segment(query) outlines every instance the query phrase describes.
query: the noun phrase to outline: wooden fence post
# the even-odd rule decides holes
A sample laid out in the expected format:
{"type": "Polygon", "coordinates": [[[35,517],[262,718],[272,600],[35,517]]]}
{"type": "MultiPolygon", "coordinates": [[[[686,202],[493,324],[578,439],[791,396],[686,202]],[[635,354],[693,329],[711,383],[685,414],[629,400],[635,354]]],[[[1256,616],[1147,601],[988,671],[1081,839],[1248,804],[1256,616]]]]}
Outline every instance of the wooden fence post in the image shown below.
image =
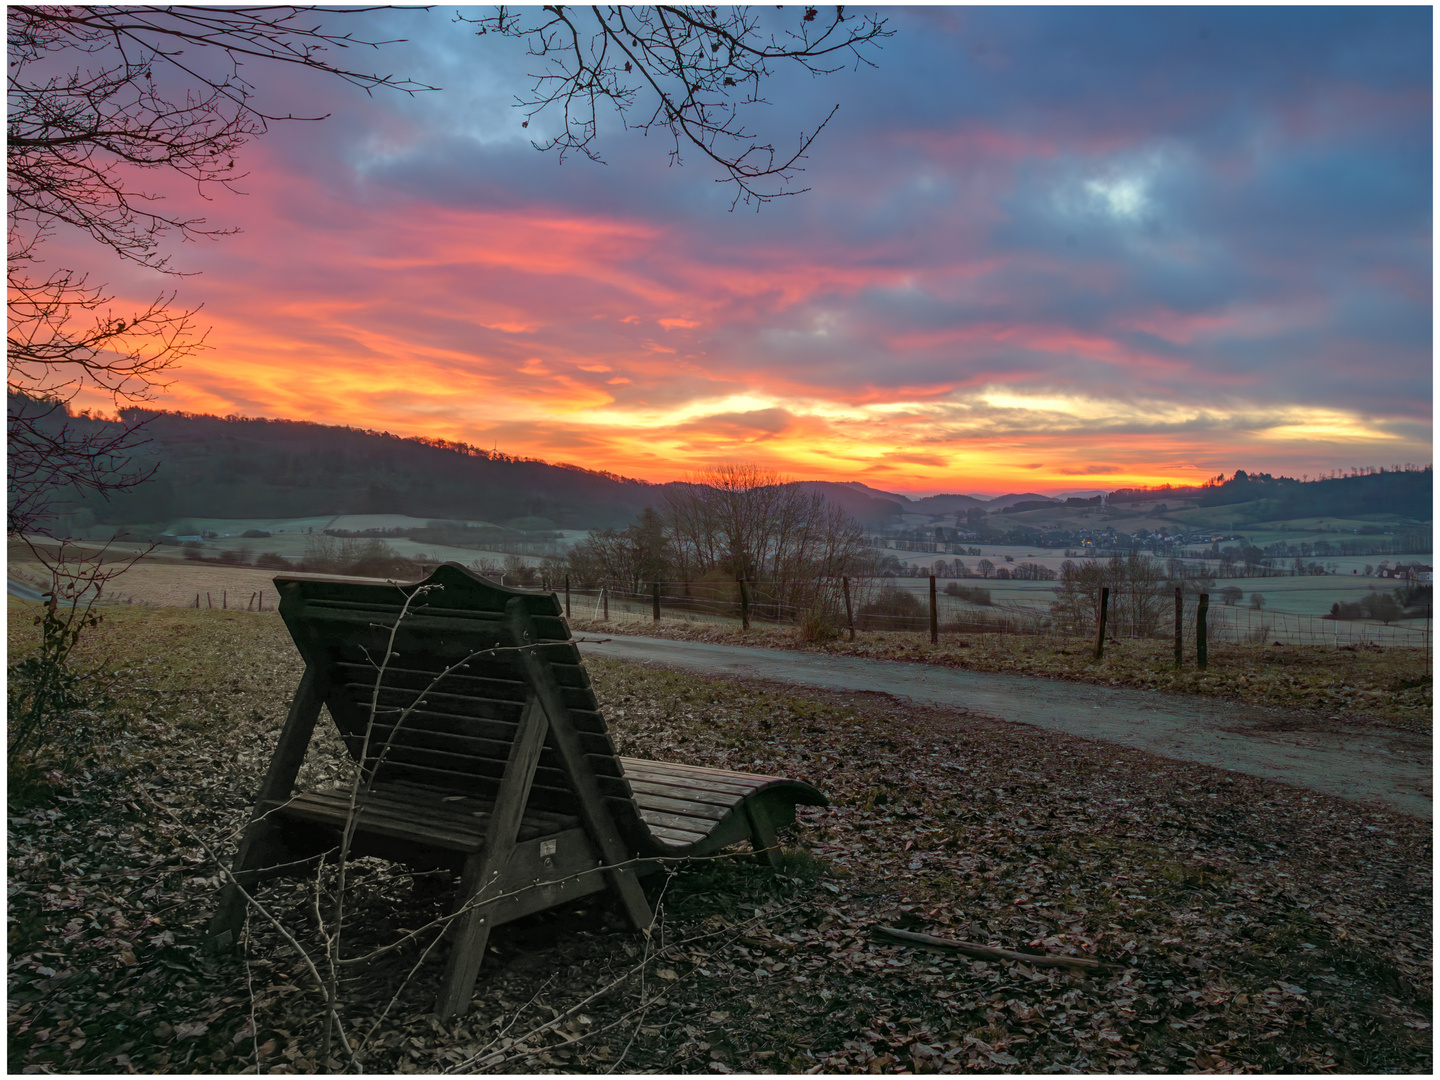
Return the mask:
{"type": "Polygon", "coordinates": [[[608,585],[602,585],[603,615],[603,621],[608,623],[609,619],[608,608],[608,585]]]}
{"type": "Polygon", "coordinates": [[[929,618],[930,640],[931,644],[938,644],[938,615],[936,581],[936,576],[932,573],[929,577],[929,618]]]}
{"type": "Polygon", "coordinates": [[[1094,655],[1097,660],[1102,658],[1108,611],[1109,587],[1102,587],[1100,593],[1097,634],[1095,651],[1094,655]]]}
{"type": "Polygon", "coordinates": [[[652,619],[654,623],[658,624],[660,620],[660,582],[652,582],[652,619]]]}
{"type": "Polygon", "coordinates": [[[1183,603],[1183,592],[1181,587],[1177,586],[1175,590],[1174,646],[1174,664],[1178,668],[1183,664],[1182,637],[1183,603]]]}
{"type": "Polygon", "coordinates": [[[1197,662],[1199,670],[1203,673],[1207,668],[1207,618],[1209,598],[1207,593],[1200,593],[1197,614],[1196,639],[1197,645],[1197,662]]]}
{"type": "Polygon", "coordinates": [[[200,608],[200,595],[198,591],[195,600],[194,605],[197,610],[200,608]]]}
{"type": "Polygon", "coordinates": [[[571,615],[571,601],[569,577],[567,573],[564,578],[565,610],[567,621],[571,615]]]}
{"type": "Polygon", "coordinates": [[[228,610],[228,591],[222,589],[222,610],[228,610]]]}
{"type": "Polygon", "coordinates": [[[749,595],[746,581],[743,574],[738,580],[740,599],[740,605],[742,625],[742,630],[747,631],[750,629],[749,615],[749,595]]]}
{"type": "Polygon", "coordinates": [[[847,626],[849,633],[849,639],[852,643],[855,639],[855,631],[850,591],[848,577],[842,577],[842,585],[845,603],[847,619],[847,626]]]}

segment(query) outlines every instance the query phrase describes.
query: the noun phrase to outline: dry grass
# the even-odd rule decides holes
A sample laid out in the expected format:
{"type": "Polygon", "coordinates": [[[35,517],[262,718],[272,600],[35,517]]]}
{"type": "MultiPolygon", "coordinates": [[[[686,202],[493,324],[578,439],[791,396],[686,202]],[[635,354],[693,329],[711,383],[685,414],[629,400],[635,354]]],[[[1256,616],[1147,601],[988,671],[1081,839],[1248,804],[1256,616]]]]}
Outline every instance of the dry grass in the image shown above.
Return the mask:
{"type": "Polygon", "coordinates": [[[1176,671],[1171,641],[1141,640],[1108,641],[1102,660],[1093,659],[1093,640],[1039,635],[942,635],[939,645],[931,645],[926,634],[881,631],[861,632],[854,643],[844,639],[818,644],[803,641],[793,628],[756,625],[748,632],[727,625],[680,622],[599,622],[571,620],[576,631],[594,634],[630,634],[936,664],[980,671],[1039,676],[1099,684],[1203,695],[1250,705],[1306,710],[1341,723],[1379,723],[1414,731],[1430,731],[1433,725],[1432,671],[1422,649],[1281,645],[1220,644],[1210,646],[1207,672],[1196,671],[1192,642],[1187,647],[1184,666],[1176,671]]]}

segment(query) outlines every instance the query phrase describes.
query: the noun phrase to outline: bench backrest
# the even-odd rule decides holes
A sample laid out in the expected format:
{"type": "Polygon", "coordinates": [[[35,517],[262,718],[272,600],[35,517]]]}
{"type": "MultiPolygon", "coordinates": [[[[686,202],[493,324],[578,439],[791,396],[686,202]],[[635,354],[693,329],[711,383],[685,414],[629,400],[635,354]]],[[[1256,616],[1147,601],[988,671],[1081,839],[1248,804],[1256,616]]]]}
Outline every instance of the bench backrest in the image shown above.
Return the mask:
{"type": "Polygon", "coordinates": [[[639,820],[631,792],[556,596],[500,586],[454,563],[446,563],[422,582],[401,585],[336,579],[276,578],[281,614],[303,658],[321,676],[325,703],[353,757],[375,771],[376,784],[413,783],[489,798],[496,795],[526,699],[538,692],[546,702],[552,727],[535,773],[529,806],[570,815],[579,811],[575,783],[557,748],[555,726],[574,730],[582,757],[622,834],[634,836],[639,820]],[[521,647],[541,662],[523,661],[521,647]]]}

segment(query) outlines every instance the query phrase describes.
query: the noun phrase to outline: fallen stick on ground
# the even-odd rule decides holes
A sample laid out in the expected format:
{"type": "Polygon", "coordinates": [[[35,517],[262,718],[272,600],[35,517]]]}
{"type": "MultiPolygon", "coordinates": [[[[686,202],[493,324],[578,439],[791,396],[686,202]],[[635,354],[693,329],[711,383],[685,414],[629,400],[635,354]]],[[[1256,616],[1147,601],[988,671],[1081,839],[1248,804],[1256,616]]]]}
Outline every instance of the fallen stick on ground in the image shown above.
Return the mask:
{"type": "Polygon", "coordinates": [[[996,959],[1023,962],[1039,967],[1072,967],[1085,970],[1119,970],[1123,965],[1082,957],[1059,955],[1046,955],[1032,954],[941,938],[878,925],[872,929],[872,936],[887,943],[917,946],[949,953],[957,953],[979,959],[991,960],[996,959]]]}

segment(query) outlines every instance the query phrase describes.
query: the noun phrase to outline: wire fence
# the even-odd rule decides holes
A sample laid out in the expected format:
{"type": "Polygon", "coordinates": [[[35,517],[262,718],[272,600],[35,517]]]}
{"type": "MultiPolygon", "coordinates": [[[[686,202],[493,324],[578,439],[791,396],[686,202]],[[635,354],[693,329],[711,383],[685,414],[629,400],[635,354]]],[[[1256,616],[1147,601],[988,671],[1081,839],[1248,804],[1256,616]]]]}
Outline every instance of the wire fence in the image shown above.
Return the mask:
{"type": "MultiPolygon", "coordinates": [[[[923,584],[919,591],[893,579],[851,578],[818,593],[809,605],[776,598],[778,586],[762,582],[718,586],[712,582],[657,582],[637,590],[545,585],[560,594],[571,620],[636,625],[662,623],[797,625],[808,619],[825,621],[838,630],[929,633],[932,623],[930,596],[923,584]],[[850,600],[848,612],[842,598],[848,591],[850,600]]],[[[1431,649],[1431,619],[1413,618],[1386,623],[1368,619],[1346,619],[1249,606],[1213,604],[1207,610],[1206,631],[1210,642],[1310,645],[1324,647],[1371,646],[1431,649]]],[[[944,584],[935,590],[933,624],[937,636],[1003,634],[1071,636],[1052,615],[1048,605],[990,598],[986,590],[958,585],[961,595],[946,594],[944,584]]],[[[1110,637],[1166,639],[1174,634],[1173,618],[1167,617],[1148,633],[1113,619],[1106,628],[1110,637]]],[[[1182,631],[1188,641],[1196,633],[1196,598],[1190,597],[1183,608],[1182,631]]]]}

